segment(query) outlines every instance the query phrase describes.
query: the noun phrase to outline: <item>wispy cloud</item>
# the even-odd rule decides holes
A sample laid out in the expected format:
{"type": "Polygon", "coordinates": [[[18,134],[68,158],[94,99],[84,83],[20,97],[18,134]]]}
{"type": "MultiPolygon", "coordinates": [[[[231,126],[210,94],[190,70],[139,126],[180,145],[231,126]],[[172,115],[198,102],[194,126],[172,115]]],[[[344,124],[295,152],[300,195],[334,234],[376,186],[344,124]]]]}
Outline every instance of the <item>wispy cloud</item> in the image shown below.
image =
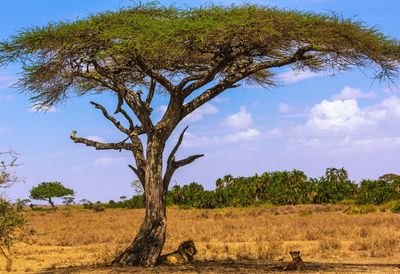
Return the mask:
{"type": "Polygon", "coordinates": [[[112,157],[99,157],[98,159],[97,157],[93,163],[93,166],[98,167],[113,167],[118,166],[125,165],[126,159],[122,157],[116,157],[118,158],[112,157]]]}
{"type": "Polygon", "coordinates": [[[285,84],[292,84],[301,81],[317,77],[321,77],[329,75],[329,73],[327,72],[318,72],[306,71],[308,70],[302,71],[289,70],[278,74],[274,77],[278,82],[282,82],[285,84]]]}
{"type": "Polygon", "coordinates": [[[339,93],[332,96],[332,99],[335,100],[357,99],[369,99],[376,98],[376,96],[375,92],[372,91],[368,92],[363,92],[362,90],[355,88],[353,88],[349,86],[345,86],[339,93]]]}
{"type": "Polygon", "coordinates": [[[89,135],[91,136],[86,136],[85,138],[93,141],[102,142],[104,143],[104,139],[101,137],[93,135],[89,135]]]}

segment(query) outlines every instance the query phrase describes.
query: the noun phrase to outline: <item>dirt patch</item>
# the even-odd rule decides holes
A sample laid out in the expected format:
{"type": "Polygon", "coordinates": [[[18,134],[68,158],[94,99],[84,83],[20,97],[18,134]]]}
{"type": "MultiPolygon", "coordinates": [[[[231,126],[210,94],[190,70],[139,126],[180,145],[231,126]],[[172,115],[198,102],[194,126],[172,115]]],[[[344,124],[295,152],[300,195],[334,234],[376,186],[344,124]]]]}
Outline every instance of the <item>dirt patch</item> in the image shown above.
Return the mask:
{"type": "MultiPolygon", "coordinates": [[[[297,272],[295,271],[284,271],[283,269],[286,264],[281,262],[253,261],[244,261],[240,262],[226,261],[209,261],[207,262],[197,262],[192,265],[178,266],[161,266],[153,268],[120,268],[101,266],[65,268],[45,271],[40,273],[53,274],[67,274],[72,273],[76,274],[81,273],[97,273],[101,274],[110,273],[168,273],[284,273],[297,272]]],[[[387,273],[400,273],[400,264],[350,264],[328,263],[309,263],[305,262],[302,273],[387,273]]]]}

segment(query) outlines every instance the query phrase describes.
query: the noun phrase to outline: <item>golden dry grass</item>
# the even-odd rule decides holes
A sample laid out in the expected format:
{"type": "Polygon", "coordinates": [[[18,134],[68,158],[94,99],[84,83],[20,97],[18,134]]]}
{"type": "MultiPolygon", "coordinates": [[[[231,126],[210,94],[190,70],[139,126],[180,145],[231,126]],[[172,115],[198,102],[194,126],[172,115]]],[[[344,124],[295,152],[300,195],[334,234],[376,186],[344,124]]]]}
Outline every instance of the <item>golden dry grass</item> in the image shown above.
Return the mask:
{"type": "MultiPolygon", "coordinates": [[[[239,261],[256,260],[265,262],[282,260],[289,261],[288,251],[295,249],[301,250],[303,259],[307,262],[342,263],[400,263],[400,214],[385,212],[354,215],[343,213],[345,206],[333,205],[300,205],[296,206],[245,208],[231,208],[211,210],[191,210],[169,209],[169,222],[165,252],[173,251],[183,240],[194,239],[198,250],[196,260],[207,261],[239,261]]],[[[72,266],[82,266],[109,262],[115,254],[129,244],[138,229],[144,214],[144,210],[108,209],[104,212],[95,212],[78,208],[60,209],[56,212],[26,212],[31,227],[36,233],[15,246],[13,272],[34,272],[72,266]]],[[[5,262],[0,260],[0,270],[5,270],[5,262]]]]}

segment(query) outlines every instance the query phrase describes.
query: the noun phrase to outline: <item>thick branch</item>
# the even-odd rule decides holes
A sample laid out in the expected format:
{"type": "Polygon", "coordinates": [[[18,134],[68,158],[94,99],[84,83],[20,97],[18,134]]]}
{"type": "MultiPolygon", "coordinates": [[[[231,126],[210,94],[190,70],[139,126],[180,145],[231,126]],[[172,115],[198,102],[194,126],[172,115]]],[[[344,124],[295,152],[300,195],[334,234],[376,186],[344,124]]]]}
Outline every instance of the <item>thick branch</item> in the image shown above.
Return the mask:
{"type": "Polygon", "coordinates": [[[172,163],[174,161],[176,152],[181,144],[182,143],[185,131],[188,129],[188,126],[186,126],[180,135],[177,143],[174,147],[170,154],[168,158],[167,163],[168,164],[172,163]]]}
{"type": "Polygon", "coordinates": [[[183,166],[191,163],[196,160],[196,159],[205,156],[202,154],[190,156],[184,159],[177,161],[175,161],[175,155],[177,151],[183,140],[184,134],[185,132],[188,128],[188,126],[184,128],[184,129],[180,135],[177,143],[174,147],[169,156],[167,162],[167,166],[165,174],[163,180],[164,189],[168,189],[168,186],[174,172],[179,168],[183,166]]]}
{"type": "Polygon", "coordinates": [[[155,79],[152,78],[151,80],[149,89],[148,94],[146,100],[146,102],[145,102],[147,106],[150,106],[151,102],[153,98],[156,86],[156,82],[155,79]]]}
{"type": "Polygon", "coordinates": [[[209,101],[227,89],[237,87],[236,83],[241,80],[261,70],[272,68],[280,67],[298,62],[299,61],[306,60],[312,58],[312,56],[306,56],[305,53],[315,50],[312,46],[307,46],[298,49],[292,56],[273,61],[264,62],[253,64],[246,64],[243,66],[239,66],[230,74],[214,86],[212,88],[208,89],[198,96],[183,106],[184,109],[182,115],[181,119],[205,103],[209,101]]]}
{"type": "Polygon", "coordinates": [[[137,176],[141,183],[144,190],[145,182],[145,175],[142,169],[138,169],[133,166],[129,164],[130,165],[128,165],[137,176]]]}
{"type": "Polygon", "coordinates": [[[135,128],[134,125],[133,120],[131,118],[124,109],[122,109],[121,107],[120,112],[125,118],[127,120],[129,124],[129,128],[131,131],[135,128]]]}
{"type": "Polygon", "coordinates": [[[150,67],[141,56],[137,53],[136,55],[135,62],[140,69],[149,76],[154,79],[162,85],[169,93],[174,94],[175,92],[175,88],[173,84],[159,72],[158,72],[150,67]]]}
{"type": "Polygon", "coordinates": [[[227,63],[227,58],[224,58],[214,66],[207,72],[197,81],[193,83],[186,88],[182,90],[182,92],[183,96],[187,97],[189,95],[194,91],[200,88],[214,80],[215,77],[227,63]]]}
{"type": "Polygon", "coordinates": [[[81,143],[86,145],[87,146],[91,146],[96,148],[96,150],[111,150],[111,149],[115,150],[119,150],[123,149],[131,151],[135,150],[135,148],[133,144],[123,142],[115,143],[102,143],[100,142],[87,139],[86,138],[76,137],[76,132],[75,130],[71,132],[70,138],[76,143],[81,143]]]}
{"type": "Polygon", "coordinates": [[[191,75],[189,76],[188,76],[181,80],[181,81],[177,86],[177,90],[182,90],[185,86],[187,84],[192,81],[198,80],[202,78],[203,77],[205,76],[201,75],[191,75]]]}
{"type": "Polygon", "coordinates": [[[196,160],[197,159],[204,156],[204,154],[195,154],[197,155],[193,155],[186,158],[178,161],[174,161],[174,168],[177,169],[183,166],[190,164],[196,160]]]}

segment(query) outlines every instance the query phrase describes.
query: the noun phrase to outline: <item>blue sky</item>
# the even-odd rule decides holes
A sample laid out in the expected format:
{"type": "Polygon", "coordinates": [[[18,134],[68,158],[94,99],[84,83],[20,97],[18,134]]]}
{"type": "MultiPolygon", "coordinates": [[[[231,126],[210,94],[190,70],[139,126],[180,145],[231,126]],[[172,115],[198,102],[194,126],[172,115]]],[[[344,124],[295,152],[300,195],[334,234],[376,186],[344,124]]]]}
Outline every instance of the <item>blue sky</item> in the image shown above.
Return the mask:
{"type": "MultiPolygon", "coordinates": [[[[200,109],[183,122],[174,133],[167,148],[168,153],[183,126],[190,125],[177,157],[182,157],[196,153],[205,153],[204,157],[189,166],[179,169],[172,180],[181,184],[197,181],[209,189],[213,188],[216,179],[225,175],[246,176],[273,170],[302,169],[308,176],[317,177],[322,176],[326,167],[345,167],[349,172],[351,179],[374,178],[389,172],[399,173],[400,153],[400,81],[396,80],[395,85],[381,84],[370,80],[371,72],[355,70],[333,76],[324,73],[316,74],[308,72],[295,74],[286,68],[278,71],[277,79],[283,86],[267,90],[252,86],[229,90],[200,109]]],[[[121,136],[88,102],[94,100],[112,109],[115,105],[115,98],[108,94],[73,98],[45,113],[32,111],[29,96],[9,87],[18,77],[19,68],[15,64],[0,70],[0,149],[11,147],[21,154],[20,161],[23,165],[17,169],[18,174],[25,176],[27,181],[6,190],[11,199],[29,197],[29,189],[43,181],[59,181],[76,190],[78,200],[84,198],[104,201],[135,194],[129,183],[136,178],[127,166],[132,160],[128,152],[98,151],[73,142],[68,138],[72,130],[77,130],[79,135],[109,141],[121,141],[121,136]]],[[[114,10],[129,5],[132,1],[91,0],[79,1],[74,0],[64,1],[45,0],[23,1],[1,0],[0,5],[0,38],[5,39],[24,28],[45,24],[50,21],[71,20],[104,10],[114,10]]],[[[277,0],[273,1],[249,1],[253,3],[325,13],[333,11],[347,17],[355,16],[369,25],[378,25],[385,34],[400,40],[399,22],[400,1],[394,0],[378,1],[314,0],[277,0]]],[[[155,117],[160,118],[168,98],[160,96],[154,103],[155,117]]],[[[183,1],[161,1],[162,5],[197,6],[210,2],[192,1],[188,4],[183,1]]],[[[222,1],[226,4],[243,2],[239,1],[222,1]]]]}

